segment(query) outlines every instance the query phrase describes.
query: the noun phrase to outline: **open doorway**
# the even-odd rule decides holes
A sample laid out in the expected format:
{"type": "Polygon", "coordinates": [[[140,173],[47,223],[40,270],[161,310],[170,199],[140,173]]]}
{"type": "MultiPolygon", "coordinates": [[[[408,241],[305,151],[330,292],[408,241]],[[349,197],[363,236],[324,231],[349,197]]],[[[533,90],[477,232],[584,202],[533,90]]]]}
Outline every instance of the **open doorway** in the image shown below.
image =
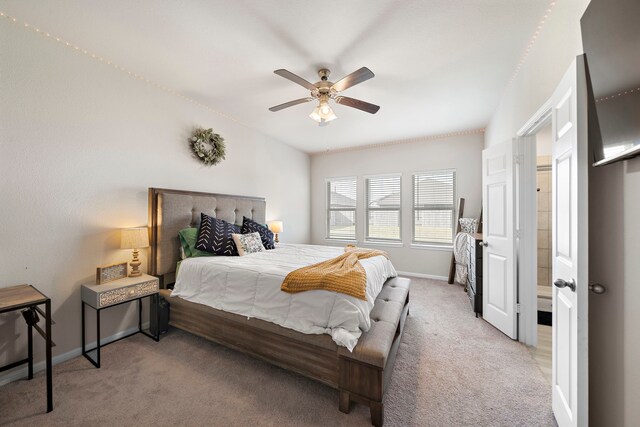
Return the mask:
{"type": "Polygon", "coordinates": [[[552,165],[552,128],[551,105],[547,102],[522,128],[518,133],[518,138],[521,166],[518,171],[518,189],[519,199],[517,216],[520,230],[517,241],[518,251],[518,301],[521,308],[519,318],[519,341],[528,346],[533,357],[550,384],[552,379],[552,247],[553,236],[552,203],[553,198],[552,165]]]}
{"type": "Polygon", "coordinates": [[[550,120],[535,133],[536,159],[535,185],[536,189],[536,220],[537,248],[535,257],[537,278],[536,285],[537,307],[537,321],[535,345],[530,347],[533,356],[546,378],[551,384],[552,370],[552,275],[551,255],[552,233],[552,178],[551,155],[552,127],[550,120]]]}

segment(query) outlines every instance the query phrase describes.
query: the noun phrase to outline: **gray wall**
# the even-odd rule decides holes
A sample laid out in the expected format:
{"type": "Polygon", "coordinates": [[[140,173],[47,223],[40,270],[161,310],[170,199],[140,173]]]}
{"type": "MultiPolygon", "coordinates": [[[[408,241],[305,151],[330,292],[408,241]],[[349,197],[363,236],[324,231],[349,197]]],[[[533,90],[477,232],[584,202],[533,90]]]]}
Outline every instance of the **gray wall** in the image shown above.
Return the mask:
{"type": "MultiPolygon", "coordinates": [[[[590,375],[590,426],[637,426],[640,416],[640,369],[637,364],[640,359],[640,342],[638,331],[640,320],[640,262],[640,228],[637,222],[637,213],[640,209],[640,158],[591,170],[589,197],[590,236],[590,282],[606,284],[608,290],[606,294],[598,296],[591,294],[589,303],[590,375]]],[[[507,88],[486,132],[485,145],[489,146],[509,140],[551,95],[555,87],[573,59],[582,52],[579,21],[589,1],[585,0],[558,1],[520,73],[507,88]]]]}
{"type": "Polygon", "coordinates": [[[468,135],[418,141],[332,153],[314,154],[311,159],[311,183],[312,205],[311,236],[313,244],[340,245],[344,243],[326,241],[326,192],[325,179],[349,176],[357,176],[358,196],[357,228],[356,235],[360,245],[382,248],[389,253],[396,269],[400,271],[442,277],[447,276],[451,257],[451,250],[417,249],[411,247],[412,217],[412,173],[444,169],[456,169],[456,186],[457,196],[466,198],[465,216],[478,217],[481,209],[481,153],[483,145],[483,137],[482,132],[468,135]],[[402,173],[402,247],[378,246],[364,242],[365,226],[364,176],[390,173],[402,173]]]}
{"type": "MultiPolygon", "coordinates": [[[[266,197],[267,203],[267,220],[284,220],[283,241],[309,243],[310,222],[310,160],[308,155],[182,99],[159,90],[114,69],[14,25],[0,26],[0,118],[0,288],[30,282],[52,298],[54,326],[55,355],[65,354],[80,347],[80,285],[95,276],[96,266],[129,260],[132,252],[119,249],[119,228],[147,225],[147,190],[149,186],[266,197]],[[227,139],[227,160],[209,169],[192,158],[187,139],[193,127],[212,127],[227,139]]],[[[1,364],[21,358],[26,351],[25,325],[18,313],[0,315],[1,364]]],[[[135,311],[126,307],[118,307],[103,314],[103,338],[135,325],[135,311]]],[[[36,339],[36,358],[43,358],[42,340],[36,339]]],[[[147,264],[147,250],[142,250],[143,269],[147,264]]]]}

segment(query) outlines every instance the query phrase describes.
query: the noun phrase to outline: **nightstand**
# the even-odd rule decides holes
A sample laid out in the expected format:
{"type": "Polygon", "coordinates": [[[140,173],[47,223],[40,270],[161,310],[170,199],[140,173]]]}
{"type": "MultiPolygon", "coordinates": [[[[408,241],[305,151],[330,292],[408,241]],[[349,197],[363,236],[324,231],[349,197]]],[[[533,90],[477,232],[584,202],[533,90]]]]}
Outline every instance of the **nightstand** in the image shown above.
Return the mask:
{"type": "MultiPolygon", "coordinates": [[[[132,333],[111,342],[118,341],[136,334],[141,333],[159,342],[160,327],[155,327],[155,335],[142,329],[142,299],[150,296],[150,306],[155,304],[155,310],[151,310],[158,318],[159,314],[159,278],[144,274],[137,277],[128,277],[103,284],[84,284],[81,289],[82,307],[82,353],[95,367],[100,368],[100,350],[102,346],[100,342],[100,311],[105,309],[134,301],[138,301],[138,330],[132,333]],[[97,344],[95,348],[87,350],[85,344],[85,309],[87,305],[96,311],[97,344]],[[96,359],[92,358],[88,353],[96,350],[96,359]]],[[[160,319],[156,318],[156,326],[160,319]]]]}

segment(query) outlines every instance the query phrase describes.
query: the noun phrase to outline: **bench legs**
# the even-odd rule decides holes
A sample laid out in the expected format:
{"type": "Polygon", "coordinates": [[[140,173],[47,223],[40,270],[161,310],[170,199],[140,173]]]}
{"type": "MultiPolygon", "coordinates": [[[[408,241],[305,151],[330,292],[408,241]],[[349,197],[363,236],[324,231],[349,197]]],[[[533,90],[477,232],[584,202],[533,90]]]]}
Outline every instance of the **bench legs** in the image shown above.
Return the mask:
{"type": "MultiPolygon", "coordinates": [[[[369,400],[363,403],[367,404],[370,408],[371,422],[373,426],[378,427],[382,427],[384,419],[384,406],[382,402],[377,402],[369,400]]],[[[339,390],[339,410],[344,413],[349,413],[350,411],[351,397],[349,392],[345,390],[339,390]]]]}
{"type": "Polygon", "coordinates": [[[370,402],[370,408],[371,420],[372,424],[376,427],[382,427],[384,418],[384,407],[383,403],[374,402],[370,402]]]}
{"type": "Polygon", "coordinates": [[[344,390],[340,390],[339,401],[339,410],[344,413],[349,413],[350,411],[350,396],[348,392],[344,390]]]}

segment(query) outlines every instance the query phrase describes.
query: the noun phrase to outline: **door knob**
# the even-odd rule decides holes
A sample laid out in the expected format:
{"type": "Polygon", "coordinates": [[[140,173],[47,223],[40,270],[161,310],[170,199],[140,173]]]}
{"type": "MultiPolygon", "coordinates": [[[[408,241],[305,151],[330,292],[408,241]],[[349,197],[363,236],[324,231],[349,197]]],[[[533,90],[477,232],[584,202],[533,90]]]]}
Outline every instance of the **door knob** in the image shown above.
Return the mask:
{"type": "Polygon", "coordinates": [[[599,284],[595,283],[597,284],[589,284],[589,290],[590,290],[596,294],[602,294],[606,292],[606,288],[603,285],[599,284]]]}
{"type": "Polygon", "coordinates": [[[479,242],[479,245],[485,247],[489,246],[488,245],[488,242],[484,241],[479,242]]]}
{"type": "Polygon", "coordinates": [[[563,288],[568,287],[574,292],[576,291],[576,284],[574,279],[570,279],[569,281],[566,281],[562,279],[557,279],[554,281],[554,285],[559,288],[563,288]]]}

